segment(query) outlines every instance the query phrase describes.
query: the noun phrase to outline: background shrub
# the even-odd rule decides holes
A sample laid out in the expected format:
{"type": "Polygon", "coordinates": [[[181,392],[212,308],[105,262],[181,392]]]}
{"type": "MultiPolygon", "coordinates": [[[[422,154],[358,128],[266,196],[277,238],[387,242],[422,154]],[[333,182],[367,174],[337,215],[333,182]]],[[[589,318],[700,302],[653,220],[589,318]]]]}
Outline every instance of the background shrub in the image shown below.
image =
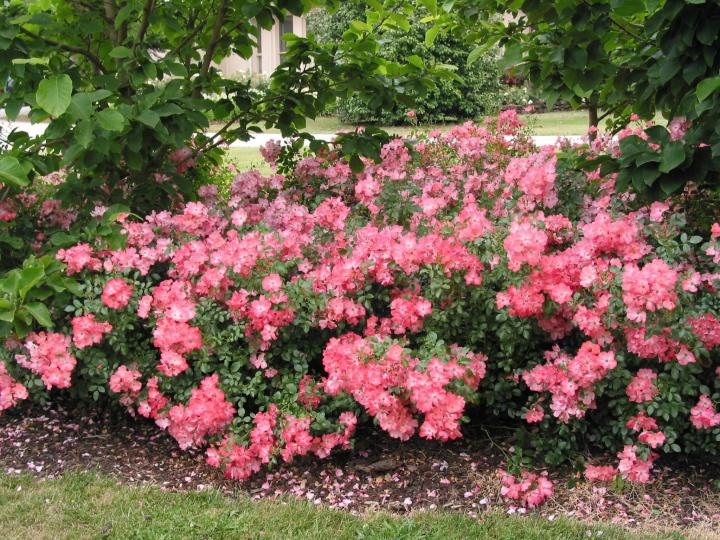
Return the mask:
{"type": "MultiPolygon", "coordinates": [[[[411,19],[409,30],[390,30],[382,33],[380,55],[385,59],[396,62],[406,61],[414,55],[427,65],[446,64],[457,67],[456,74],[463,80],[455,79],[441,80],[411,107],[400,105],[374,111],[368,106],[370,97],[353,95],[339,98],[331,112],[347,123],[375,123],[389,125],[408,123],[407,112],[411,109],[416,112],[417,120],[423,123],[436,123],[466,120],[497,112],[502,104],[504,87],[501,81],[501,72],[498,66],[496,53],[491,51],[483,55],[469,67],[466,63],[471,49],[463,40],[451,34],[439,35],[431,46],[427,47],[425,38],[426,26],[420,21],[425,13],[422,7],[418,6],[411,19]]],[[[356,3],[345,3],[332,15],[323,10],[315,10],[308,18],[308,31],[315,34],[319,41],[326,43],[340,42],[343,33],[353,20],[365,20],[364,9],[356,3]]]]}

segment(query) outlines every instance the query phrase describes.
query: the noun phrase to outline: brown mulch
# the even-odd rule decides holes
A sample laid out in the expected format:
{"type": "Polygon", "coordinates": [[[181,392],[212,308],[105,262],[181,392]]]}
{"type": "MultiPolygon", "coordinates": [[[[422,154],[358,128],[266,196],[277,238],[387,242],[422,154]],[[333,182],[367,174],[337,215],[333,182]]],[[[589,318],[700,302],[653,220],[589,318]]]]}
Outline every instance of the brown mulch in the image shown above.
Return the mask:
{"type": "MultiPolygon", "coordinates": [[[[400,513],[411,511],[441,509],[477,516],[490,509],[524,513],[501,500],[497,469],[506,462],[505,451],[495,436],[486,431],[446,444],[418,440],[402,443],[376,432],[360,435],[355,451],[338,453],[325,460],[305,459],[261,472],[244,484],[225,479],[219,471],[205,464],[202,453],[182,452],[168,435],[149,423],[131,418],[71,411],[56,404],[45,408],[28,407],[0,417],[0,471],[7,474],[30,473],[41,478],[54,478],[67,471],[100,471],[128,484],[154,484],[165,490],[179,491],[217,489],[231,495],[240,493],[259,499],[291,495],[319,505],[345,509],[358,513],[368,510],[384,510],[400,513]]],[[[535,512],[551,520],[561,515],[588,521],[604,521],[651,530],[680,527],[707,538],[715,537],[714,529],[720,530],[720,491],[717,487],[720,467],[712,463],[661,463],[656,469],[653,483],[646,485],[626,484],[622,490],[601,484],[588,484],[575,474],[550,472],[556,484],[554,497],[535,512]]]]}

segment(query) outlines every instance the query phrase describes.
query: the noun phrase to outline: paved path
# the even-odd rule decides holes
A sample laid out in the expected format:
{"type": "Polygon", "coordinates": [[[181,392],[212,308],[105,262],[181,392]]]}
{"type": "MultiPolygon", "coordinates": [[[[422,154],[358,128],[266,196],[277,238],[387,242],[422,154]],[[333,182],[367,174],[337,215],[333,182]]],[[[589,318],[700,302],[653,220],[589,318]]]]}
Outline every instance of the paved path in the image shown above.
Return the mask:
{"type": "MultiPolygon", "coordinates": [[[[46,124],[33,124],[29,122],[8,122],[0,112],[0,134],[5,135],[14,128],[25,131],[32,137],[42,134],[47,126],[46,124]]],[[[251,139],[247,141],[235,141],[230,146],[234,148],[256,148],[262,146],[270,140],[281,141],[282,137],[278,134],[261,133],[263,134],[257,134],[251,139]]],[[[555,144],[559,136],[533,136],[535,143],[541,146],[555,144]]],[[[327,133],[314,134],[316,138],[324,140],[331,140],[335,134],[327,133]]],[[[583,138],[579,136],[564,137],[576,142],[580,142],[583,138]]]]}

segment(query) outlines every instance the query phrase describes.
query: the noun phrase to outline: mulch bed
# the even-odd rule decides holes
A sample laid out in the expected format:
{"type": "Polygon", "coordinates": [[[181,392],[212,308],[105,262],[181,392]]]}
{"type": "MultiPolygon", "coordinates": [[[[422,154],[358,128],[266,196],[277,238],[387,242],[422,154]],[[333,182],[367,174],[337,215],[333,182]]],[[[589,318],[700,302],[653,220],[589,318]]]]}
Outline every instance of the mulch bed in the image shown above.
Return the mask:
{"type": "MultiPolygon", "coordinates": [[[[399,513],[422,510],[443,509],[478,516],[489,509],[524,513],[501,500],[497,470],[506,460],[504,447],[486,431],[446,444],[418,440],[402,443],[375,432],[358,437],[359,447],[353,452],[340,452],[325,460],[304,459],[262,472],[243,484],[224,479],[219,471],[205,464],[202,453],[182,452],[168,435],[147,422],[71,411],[57,404],[47,407],[28,407],[0,417],[0,471],[9,474],[28,472],[40,478],[54,478],[67,471],[100,471],[128,484],[154,484],[165,490],[179,491],[217,489],[231,495],[242,493],[258,499],[293,495],[316,504],[361,513],[368,510],[384,510],[399,513]]],[[[588,521],[601,520],[627,526],[640,525],[644,530],[672,527],[692,528],[707,537],[713,537],[712,529],[720,530],[720,491],[713,485],[720,475],[720,466],[707,463],[659,463],[651,485],[626,484],[622,492],[604,484],[588,484],[576,475],[552,472],[550,476],[556,483],[555,496],[535,512],[551,520],[563,516],[588,521]]]]}

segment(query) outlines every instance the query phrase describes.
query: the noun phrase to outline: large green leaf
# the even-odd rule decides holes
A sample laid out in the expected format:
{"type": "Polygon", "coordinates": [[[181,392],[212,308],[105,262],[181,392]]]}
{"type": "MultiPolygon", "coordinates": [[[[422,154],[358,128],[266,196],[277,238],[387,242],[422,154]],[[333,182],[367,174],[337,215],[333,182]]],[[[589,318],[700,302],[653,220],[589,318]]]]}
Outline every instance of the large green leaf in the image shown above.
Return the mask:
{"type": "Polygon", "coordinates": [[[27,310],[38,323],[44,327],[51,328],[53,324],[48,308],[43,303],[39,302],[32,302],[24,305],[21,309],[27,310]]]}
{"type": "Polygon", "coordinates": [[[54,117],[58,117],[64,113],[70,105],[73,86],[72,81],[67,74],[61,75],[42,80],[39,85],[36,94],[36,100],[38,105],[49,114],[54,117]]]}
{"type": "Polygon", "coordinates": [[[43,279],[45,275],[44,269],[42,265],[34,265],[22,269],[20,272],[20,278],[18,290],[18,293],[21,298],[25,297],[29,291],[43,279]]]}
{"type": "Polygon", "coordinates": [[[97,118],[99,125],[103,128],[109,131],[122,131],[125,124],[125,119],[123,115],[117,111],[110,109],[106,109],[98,113],[97,118]]]}
{"type": "Polygon", "coordinates": [[[19,187],[27,186],[30,183],[28,177],[28,171],[22,165],[17,158],[10,156],[5,156],[0,159],[0,180],[7,183],[13,184],[19,187]]]}
{"type": "Polygon", "coordinates": [[[133,50],[123,46],[119,46],[114,48],[109,52],[109,56],[116,59],[125,58],[131,57],[133,54],[133,50]]]}
{"type": "Polygon", "coordinates": [[[703,101],[711,94],[717,91],[720,87],[720,77],[712,77],[706,79],[699,83],[696,90],[696,94],[699,101],[703,101]]]}
{"type": "Polygon", "coordinates": [[[679,141],[674,141],[669,143],[663,148],[662,157],[659,168],[660,171],[666,173],[674,169],[684,162],[686,157],[686,151],[683,143],[679,141]]]}

